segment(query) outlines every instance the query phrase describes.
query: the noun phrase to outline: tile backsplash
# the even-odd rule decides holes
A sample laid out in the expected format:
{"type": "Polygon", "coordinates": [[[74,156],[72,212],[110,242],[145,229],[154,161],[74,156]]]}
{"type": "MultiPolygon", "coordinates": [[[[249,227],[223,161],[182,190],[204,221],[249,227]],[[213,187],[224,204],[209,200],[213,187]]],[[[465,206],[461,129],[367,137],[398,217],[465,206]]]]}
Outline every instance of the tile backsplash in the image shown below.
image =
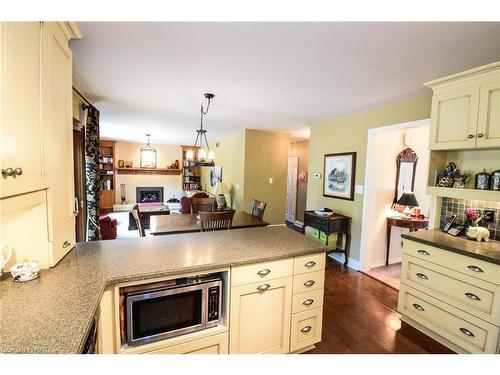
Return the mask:
{"type": "Polygon", "coordinates": [[[440,228],[443,229],[446,223],[451,217],[454,214],[458,215],[455,223],[460,224],[464,224],[466,219],[465,216],[465,209],[470,208],[481,210],[486,209],[495,211],[494,222],[481,224],[487,227],[490,231],[490,239],[500,240],[500,202],[495,202],[471,200],[442,197],[442,203],[440,219],[440,228]]]}

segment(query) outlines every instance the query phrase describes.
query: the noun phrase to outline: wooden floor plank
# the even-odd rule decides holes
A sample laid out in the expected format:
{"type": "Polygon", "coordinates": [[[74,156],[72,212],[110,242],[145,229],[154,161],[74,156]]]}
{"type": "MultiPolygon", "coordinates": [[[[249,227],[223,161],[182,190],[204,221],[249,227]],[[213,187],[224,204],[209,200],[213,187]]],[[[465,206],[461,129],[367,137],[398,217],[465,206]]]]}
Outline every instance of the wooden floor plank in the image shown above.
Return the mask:
{"type": "Polygon", "coordinates": [[[315,348],[307,353],[314,354],[324,353],[337,354],[366,354],[403,353],[407,354],[416,353],[453,353],[449,349],[412,327],[400,321],[400,315],[396,312],[398,292],[386,285],[362,273],[348,268],[328,258],[326,267],[322,341],[315,348]]]}

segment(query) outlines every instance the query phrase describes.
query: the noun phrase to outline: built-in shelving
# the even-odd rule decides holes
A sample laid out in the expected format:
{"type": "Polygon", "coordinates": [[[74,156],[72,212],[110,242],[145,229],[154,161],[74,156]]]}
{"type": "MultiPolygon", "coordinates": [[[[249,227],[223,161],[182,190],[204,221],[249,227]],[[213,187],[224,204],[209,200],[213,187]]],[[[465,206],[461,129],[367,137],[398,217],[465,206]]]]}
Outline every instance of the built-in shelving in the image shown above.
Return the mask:
{"type": "Polygon", "coordinates": [[[427,186],[427,194],[432,196],[443,197],[455,198],[460,199],[477,200],[486,201],[500,201],[500,191],[486,190],[473,189],[461,188],[451,188],[443,187],[427,186]]]}
{"type": "Polygon", "coordinates": [[[116,168],[117,174],[138,175],[138,174],[143,175],[181,175],[183,169],[160,168],[116,168]]]}

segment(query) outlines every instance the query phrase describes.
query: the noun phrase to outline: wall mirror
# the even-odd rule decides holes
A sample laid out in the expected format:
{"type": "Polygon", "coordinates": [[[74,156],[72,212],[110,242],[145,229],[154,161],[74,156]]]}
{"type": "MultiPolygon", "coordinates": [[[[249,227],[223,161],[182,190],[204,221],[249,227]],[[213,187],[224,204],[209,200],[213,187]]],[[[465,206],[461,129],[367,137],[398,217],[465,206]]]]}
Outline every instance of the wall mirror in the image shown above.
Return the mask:
{"type": "Polygon", "coordinates": [[[415,152],[410,148],[406,148],[397,156],[396,161],[397,166],[396,179],[394,200],[393,203],[395,203],[400,199],[404,192],[409,191],[413,191],[415,182],[416,165],[417,165],[418,158],[415,152]]]}

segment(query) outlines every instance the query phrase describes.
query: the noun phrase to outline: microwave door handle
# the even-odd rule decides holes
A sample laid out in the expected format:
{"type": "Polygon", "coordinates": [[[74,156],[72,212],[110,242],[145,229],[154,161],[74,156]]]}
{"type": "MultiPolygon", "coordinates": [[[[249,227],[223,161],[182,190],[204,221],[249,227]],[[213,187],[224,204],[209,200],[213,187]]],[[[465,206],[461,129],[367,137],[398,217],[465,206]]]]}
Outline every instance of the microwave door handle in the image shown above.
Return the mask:
{"type": "Polygon", "coordinates": [[[201,304],[202,308],[201,315],[201,326],[205,328],[208,324],[208,300],[209,302],[208,293],[208,284],[204,284],[202,290],[202,299],[201,304]]]}

